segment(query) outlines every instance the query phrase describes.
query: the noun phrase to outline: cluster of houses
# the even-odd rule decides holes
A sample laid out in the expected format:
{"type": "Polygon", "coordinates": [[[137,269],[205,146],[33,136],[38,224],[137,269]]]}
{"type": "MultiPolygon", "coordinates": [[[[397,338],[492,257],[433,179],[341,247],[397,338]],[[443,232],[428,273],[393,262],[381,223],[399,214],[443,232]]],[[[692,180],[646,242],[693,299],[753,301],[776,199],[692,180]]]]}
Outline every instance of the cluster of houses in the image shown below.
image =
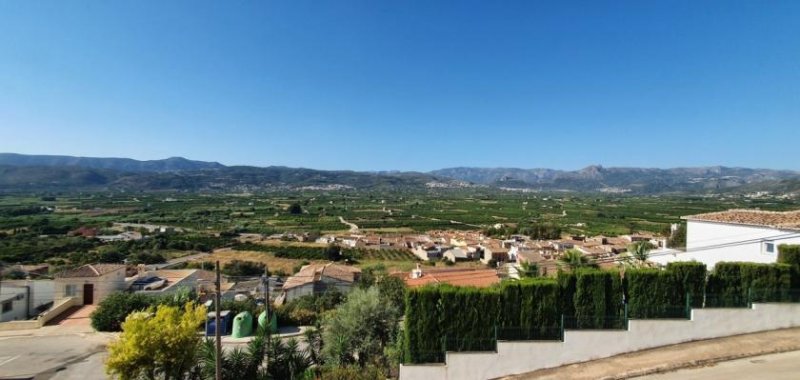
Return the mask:
{"type": "MultiPolygon", "coordinates": [[[[687,224],[686,249],[680,250],[667,248],[665,238],[644,234],[625,235],[618,237],[597,236],[593,237],[573,236],[555,240],[533,240],[521,235],[510,236],[506,239],[495,239],[473,231],[431,231],[425,234],[387,236],[352,234],[320,237],[317,241],[351,247],[408,249],[422,262],[447,260],[453,262],[473,260],[492,266],[455,266],[433,267],[418,265],[411,272],[393,273],[411,287],[443,283],[459,286],[489,286],[499,283],[503,277],[515,277],[519,266],[524,263],[536,263],[540,269],[547,270],[567,250],[575,249],[609,266],[617,265],[616,256],[626,251],[630,243],[649,242],[654,249],[650,251],[649,261],[659,266],[676,261],[696,261],[705,263],[710,270],[720,261],[741,261],[763,263],[776,263],[780,244],[800,244],[800,211],[775,212],[756,210],[730,210],[684,217],[687,224]]],[[[25,274],[21,280],[3,280],[0,284],[0,322],[29,319],[46,312],[55,304],[68,300],[74,305],[95,305],[114,291],[132,291],[153,294],[168,294],[182,288],[195,289],[200,295],[213,292],[213,272],[196,269],[150,269],[144,266],[132,267],[121,264],[90,264],[56,274],[53,278],[48,278],[48,265],[6,267],[5,272],[16,271],[25,274]]],[[[332,289],[345,293],[357,286],[362,271],[354,266],[328,263],[306,265],[283,282],[279,279],[240,281],[224,281],[222,285],[223,297],[256,296],[262,292],[270,294],[270,301],[286,302],[304,295],[319,294],[332,289]]]]}

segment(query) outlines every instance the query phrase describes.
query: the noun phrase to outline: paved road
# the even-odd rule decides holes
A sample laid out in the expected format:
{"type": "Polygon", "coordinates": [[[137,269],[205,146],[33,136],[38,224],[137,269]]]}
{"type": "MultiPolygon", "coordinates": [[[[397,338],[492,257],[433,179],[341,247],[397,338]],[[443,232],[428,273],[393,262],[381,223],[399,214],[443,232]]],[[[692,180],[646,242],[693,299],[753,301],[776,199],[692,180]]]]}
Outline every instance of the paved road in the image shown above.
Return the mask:
{"type": "Polygon", "coordinates": [[[637,379],[660,380],[684,380],[688,379],[699,380],[757,379],[782,380],[795,380],[800,378],[800,351],[767,355],[720,363],[713,366],[693,369],[689,369],[658,375],[653,375],[637,378],[637,379]]]}
{"type": "Polygon", "coordinates": [[[92,365],[98,362],[102,362],[106,344],[109,338],[106,334],[89,333],[87,334],[75,334],[55,336],[37,336],[25,335],[0,337],[0,379],[8,378],[63,379],[101,379],[105,378],[102,365],[98,366],[92,365]]]}

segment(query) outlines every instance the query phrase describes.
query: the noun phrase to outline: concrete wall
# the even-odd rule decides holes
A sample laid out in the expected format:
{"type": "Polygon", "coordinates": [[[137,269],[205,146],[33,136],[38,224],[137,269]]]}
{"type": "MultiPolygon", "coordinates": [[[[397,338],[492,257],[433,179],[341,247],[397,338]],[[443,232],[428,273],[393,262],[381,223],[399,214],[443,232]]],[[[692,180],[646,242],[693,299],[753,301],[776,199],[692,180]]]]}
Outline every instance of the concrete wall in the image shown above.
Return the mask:
{"type": "Polygon", "coordinates": [[[652,261],[664,264],[675,261],[697,261],[705,263],[710,270],[717,262],[726,261],[741,261],[761,263],[773,263],[777,261],[778,246],[782,244],[800,244],[800,234],[795,231],[713,222],[688,220],[687,225],[687,252],[683,252],[672,255],[666,255],[652,258],[652,261]],[[773,253],[766,252],[764,248],[764,242],[772,242],[776,246],[773,253]],[[756,240],[750,243],[738,245],[729,245],[716,248],[708,248],[720,245],[741,242],[751,240],[756,240]],[[771,239],[777,236],[795,234],[789,238],[771,239]]]}
{"type": "Polygon", "coordinates": [[[564,342],[497,342],[497,352],[458,353],[449,351],[446,355],[446,365],[402,365],[400,369],[400,379],[483,380],[613,356],[624,353],[685,342],[800,326],[800,304],[754,304],[752,308],[732,309],[694,309],[690,320],[630,320],[628,330],[597,330],[565,331],[564,342]]]}

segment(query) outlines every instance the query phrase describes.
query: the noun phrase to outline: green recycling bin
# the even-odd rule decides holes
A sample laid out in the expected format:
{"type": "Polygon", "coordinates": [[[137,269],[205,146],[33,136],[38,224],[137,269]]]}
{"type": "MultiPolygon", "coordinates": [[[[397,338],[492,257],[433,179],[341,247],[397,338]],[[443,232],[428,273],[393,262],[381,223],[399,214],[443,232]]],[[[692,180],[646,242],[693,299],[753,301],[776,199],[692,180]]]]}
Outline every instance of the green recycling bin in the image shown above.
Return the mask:
{"type": "Polygon", "coordinates": [[[244,312],[237,314],[234,320],[232,337],[236,338],[240,338],[249,336],[252,334],[253,320],[252,315],[248,311],[244,311],[244,312]]]}
{"type": "MultiPolygon", "coordinates": [[[[267,329],[267,315],[266,311],[259,314],[258,320],[258,324],[259,328],[263,329],[267,329]]],[[[277,324],[277,317],[274,312],[271,316],[269,323],[270,331],[271,333],[275,333],[278,331],[277,324]]]]}

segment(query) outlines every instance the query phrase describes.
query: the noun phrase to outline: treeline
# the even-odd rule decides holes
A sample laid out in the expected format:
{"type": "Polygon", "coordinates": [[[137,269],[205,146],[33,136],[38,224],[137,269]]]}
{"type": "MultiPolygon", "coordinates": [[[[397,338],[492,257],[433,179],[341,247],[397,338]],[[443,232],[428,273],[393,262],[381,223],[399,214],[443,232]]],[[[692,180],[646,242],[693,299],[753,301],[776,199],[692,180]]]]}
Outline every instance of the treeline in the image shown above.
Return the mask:
{"type": "MultiPolygon", "coordinates": [[[[796,261],[792,264],[718,263],[713,272],[708,273],[704,264],[693,262],[670,263],[665,270],[651,269],[626,270],[623,278],[619,272],[584,269],[571,273],[560,272],[556,279],[529,279],[481,289],[444,286],[431,286],[408,291],[406,295],[404,361],[413,363],[442,362],[445,351],[493,351],[497,340],[557,340],[563,338],[563,329],[626,329],[628,318],[689,318],[690,307],[747,307],[752,302],[800,302],[800,267],[796,261]]],[[[800,260],[800,248],[788,248],[781,261],[800,260]]]]}

